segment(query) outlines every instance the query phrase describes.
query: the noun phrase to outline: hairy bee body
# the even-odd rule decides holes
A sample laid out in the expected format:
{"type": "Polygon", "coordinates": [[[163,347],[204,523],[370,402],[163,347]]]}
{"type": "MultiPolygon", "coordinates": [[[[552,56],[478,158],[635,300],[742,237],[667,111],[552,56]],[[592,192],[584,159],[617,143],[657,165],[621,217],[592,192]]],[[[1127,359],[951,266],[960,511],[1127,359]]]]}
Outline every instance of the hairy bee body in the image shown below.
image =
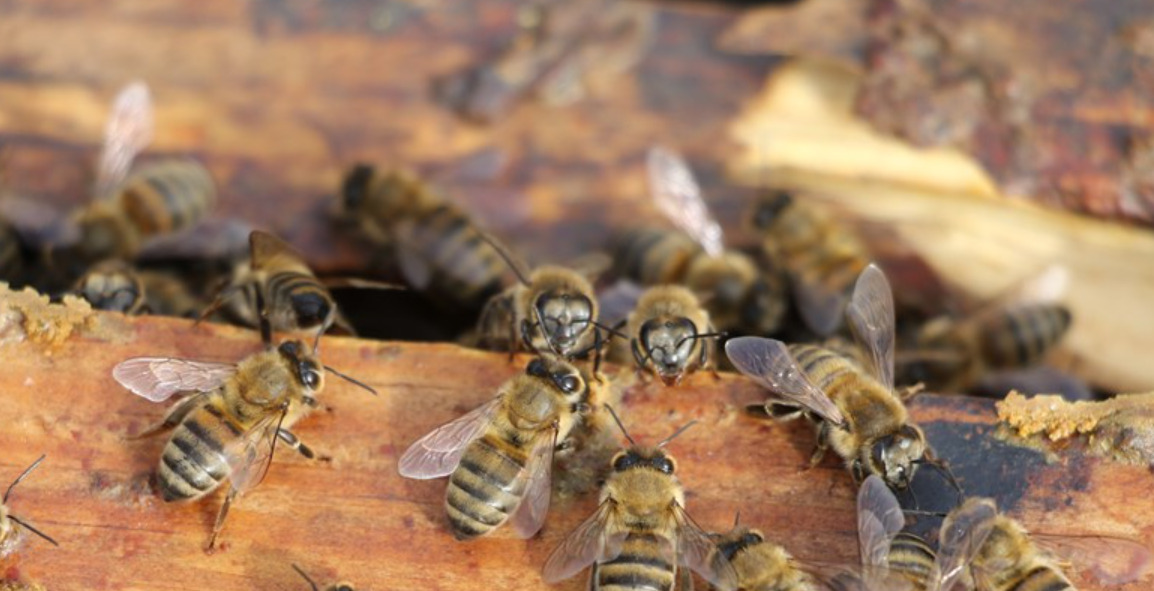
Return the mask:
{"type": "Polygon", "coordinates": [[[679,286],[667,285],[650,288],[643,293],[628,317],[626,331],[630,338],[635,360],[640,368],[653,372],[668,383],[677,382],[684,374],[712,365],[715,354],[713,343],[710,339],[695,337],[713,332],[709,314],[702,306],[693,292],[679,286]]]}
{"type": "Polygon", "coordinates": [[[790,554],[781,546],[766,541],[760,532],[743,527],[736,527],[731,531],[716,537],[717,549],[732,565],[737,575],[738,588],[747,591],[817,591],[818,588],[812,577],[798,566],[790,554]]]}
{"type": "Polygon", "coordinates": [[[1038,362],[1064,335],[1071,325],[1071,313],[1065,306],[1053,304],[1016,307],[996,316],[979,326],[981,359],[990,367],[998,369],[1028,366],[1038,362]]]}
{"type": "Polygon", "coordinates": [[[358,165],[346,176],[342,192],[345,213],[357,222],[367,237],[397,253],[402,269],[417,288],[427,291],[446,303],[475,310],[502,290],[506,266],[498,253],[486,242],[468,214],[432,190],[415,176],[403,171],[378,172],[370,166],[358,165]]]}
{"type": "Polygon", "coordinates": [[[74,289],[77,294],[98,310],[113,311],[131,315],[141,313],[146,307],[146,289],[138,272],[130,264],[118,259],[110,259],[96,264],[79,279],[74,289]]]}
{"type": "Polygon", "coordinates": [[[1043,553],[1030,538],[1025,529],[1013,519],[1000,514],[994,520],[990,533],[974,558],[972,570],[981,574],[980,588],[992,591],[1075,591],[1075,587],[1064,574],[1054,559],[1043,553]]]}
{"type": "Polygon", "coordinates": [[[620,556],[597,566],[593,589],[600,591],[637,591],[641,590],[664,591],[673,591],[675,579],[675,566],[669,562],[667,555],[663,550],[663,545],[670,542],[652,530],[636,527],[625,536],[620,556]]]}
{"type": "Polygon", "coordinates": [[[22,532],[9,517],[8,507],[0,502],[0,558],[5,557],[17,548],[23,537],[22,532]]]}
{"type": "Polygon", "coordinates": [[[645,286],[680,283],[684,278],[692,260],[705,252],[702,247],[685,234],[667,229],[657,228],[639,228],[622,234],[615,247],[616,259],[616,274],[633,280],[645,286]]]}
{"type": "Polygon", "coordinates": [[[490,299],[482,312],[477,331],[486,345],[497,349],[503,345],[511,350],[527,350],[539,352],[554,352],[567,358],[592,347],[596,337],[593,324],[597,319],[599,304],[590,282],[579,272],[563,267],[546,265],[532,271],[526,284],[517,284],[490,299]]]}
{"type": "Polygon", "coordinates": [[[303,402],[305,394],[295,370],[278,349],[253,354],[238,365],[236,374],[215,391],[204,394],[201,401],[189,409],[177,425],[164,449],[159,463],[158,476],[159,488],[165,501],[180,501],[197,499],[213,491],[231,475],[229,455],[242,445],[254,426],[272,414],[279,414],[284,403],[290,404],[280,427],[287,430],[308,412],[303,402]]]}
{"type": "Polygon", "coordinates": [[[915,591],[927,591],[930,587],[931,579],[934,575],[935,564],[937,556],[933,549],[921,538],[907,532],[899,532],[891,542],[888,557],[888,565],[891,570],[909,582],[915,591]]]}
{"type": "MultiPolygon", "coordinates": [[[[673,589],[677,571],[676,564],[670,561],[665,549],[668,544],[676,548],[676,530],[668,508],[674,503],[684,507],[684,492],[677,478],[672,474],[648,465],[639,465],[623,470],[615,469],[608,479],[602,492],[602,503],[611,498],[621,513],[620,521],[614,525],[627,531],[620,556],[597,565],[593,589],[600,591],[629,591],[646,590],[669,591],[673,589]]],[[[665,458],[658,450],[642,450],[638,458],[665,458]]]]}

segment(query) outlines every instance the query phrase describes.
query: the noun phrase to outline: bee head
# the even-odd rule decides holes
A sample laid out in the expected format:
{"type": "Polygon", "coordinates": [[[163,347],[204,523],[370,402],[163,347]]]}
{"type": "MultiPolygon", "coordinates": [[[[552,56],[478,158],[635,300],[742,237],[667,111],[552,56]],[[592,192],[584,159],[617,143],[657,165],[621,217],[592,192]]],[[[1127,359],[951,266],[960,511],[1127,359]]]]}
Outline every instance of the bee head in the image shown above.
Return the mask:
{"type": "Polygon", "coordinates": [[[572,398],[579,397],[584,393],[586,386],[579,370],[573,365],[559,358],[548,356],[543,356],[532,359],[526,369],[526,373],[531,376],[546,380],[554,387],[561,391],[566,398],[572,398]]]}
{"type": "Polygon", "coordinates": [[[354,212],[359,210],[365,201],[374,172],[374,167],[361,163],[354,166],[346,175],[342,183],[341,196],[343,203],[346,212],[354,212]]]}
{"type": "Polygon", "coordinates": [[[747,548],[758,545],[764,542],[764,537],[760,531],[744,527],[738,526],[724,534],[715,534],[711,535],[715,542],[719,551],[728,561],[732,561],[737,554],[747,548]]]}
{"type": "Polygon", "coordinates": [[[676,467],[676,462],[672,457],[667,455],[659,448],[648,448],[636,446],[632,446],[627,449],[617,453],[612,460],[612,468],[615,473],[620,473],[635,469],[652,469],[668,475],[674,474],[676,467]]]}
{"type": "Polygon", "coordinates": [[[317,360],[309,351],[301,341],[294,340],[281,343],[278,348],[278,352],[288,361],[299,381],[309,393],[319,392],[323,387],[324,379],[323,368],[317,360]]]}
{"type": "Polygon", "coordinates": [[[299,293],[293,293],[290,297],[290,303],[298,328],[306,329],[330,325],[333,319],[334,309],[333,303],[330,298],[320,291],[309,290],[299,293]]]}
{"type": "Polygon", "coordinates": [[[696,342],[698,331],[693,322],[685,317],[652,318],[641,325],[638,336],[645,355],[652,363],[659,376],[665,381],[676,380],[683,373],[690,361],[696,342]]]}
{"type": "Polygon", "coordinates": [[[793,203],[793,196],[787,191],[779,190],[773,191],[761,197],[757,202],[753,216],[753,223],[756,228],[761,229],[766,229],[773,225],[783,211],[793,203]]]}
{"type": "Polygon", "coordinates": [[[542,330],[559,354],[568,354],[578,343],[580,338],[589,331],[594,320],[594,307],[591,300],[583,294],[566,291],[548,291],[537,297],[534,307],[542,330]]]}
{"type": "MultiPolygon", "coordinates": [[[[925,458],[927,450],[926,440],[923,432],[915,425],[905,424],[896,432],[879,438],[867,447],[869,456],[864,462],[869,468],[870,473],[879,474],[889,487],[899,490],[907,488],[912,480],[918,464],[925,458]]],[[[862,479],[869,474],[858,474],[862,479]]]]}

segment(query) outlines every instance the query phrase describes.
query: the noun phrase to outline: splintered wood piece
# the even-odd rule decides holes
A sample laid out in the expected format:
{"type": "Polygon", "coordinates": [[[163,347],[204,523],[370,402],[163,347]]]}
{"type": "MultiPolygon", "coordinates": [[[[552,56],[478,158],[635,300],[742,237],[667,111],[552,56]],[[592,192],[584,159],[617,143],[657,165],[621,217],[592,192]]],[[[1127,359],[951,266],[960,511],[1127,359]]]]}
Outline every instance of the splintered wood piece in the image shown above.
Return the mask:
{"type": "MultiPolygon", "coordinates": [[[[545,528],[536,539],[516,540],[508,530],[468,544],[455,541],[447,529],[443,503],[446,480],[406,481],[395,472],[399,455],[423,434],[490,399],[499,383],[523,369],[527,360],[444,345],[423,345],[324,337],[322,361],[378,389],[378,398],[331,376],[319,398],[323,407],[297,425],[294,433],[331,462],[309,461],[282,448],[263,483],[233,507],[218,550],[210,556],[203,549],[222,495],[185,505],[164,504],[149,485],[166,438],[126,439],[162,417],[165,407],[132,395],[112,380],[111,367],[132,356],[159,355],[232,362],[260,348],[255,332],[164,318],[129,318],[99,312],[90,323],[55,345],[10,338],[2,347],[6,370],[0,373],[0,450],[0,479],[12,478],[42,453],[48,458],[13,494],[8,506],[60,542],[59,549],[32,538],[0,570],[55,589],[140,589],[212,587],[220,591],[304,587],[292,564],[298,564],[317,580],[347,580],[366,589],[429,588],[466,591],[483,584],[513,591],[584,588],[584,575],[551,588],[540,580],[540,568],[551,549],[596,508],[596,489],[587,470],[556,470],[557,490],[545,528]]],[[[744,405],[764,399],[764,392],[741,376],[694,374],[679,388],[634,383],[632,368],[610,368],[620,392],[618,411],[638,442],[657,442],[691,418],[700,422],[669,445],[688,493],[687,510],[705,529],[728,529],[736,512],[802,559],[851,562],[857,557],[853,486],[845,468],[832,458],[806,471],[814,434],[803,421],[775,425],[744,415],[744,405]]],[[[1053,465],[1038,451],[1008,444],[994,436],[996,419],[991,402],[922,394],[913,404],[913,414],[969,493],[990,496],[1033,531],[1057,534],[1109,534],[1154,544],[1154,508],[1134,501],[1133,492],[1151,486],[1148,470],[1071,453],[1053,465]]],[[[923,510],[946,510],[953,501],[949,487],[929,469],[915,479],[914,494],[923,510]]],[[[1148,587],[1148,581],[1115,588],[1134,591],[1148,587]]],[[[602,435],[609,442],[621,442],[615,428],[602,435]]],[[[40,319],[46,310],[28,309],[29,320],[40,319]]],[[[1079,589],[1100,591],[1094,581],[1083,581],[1079,589]]]]}

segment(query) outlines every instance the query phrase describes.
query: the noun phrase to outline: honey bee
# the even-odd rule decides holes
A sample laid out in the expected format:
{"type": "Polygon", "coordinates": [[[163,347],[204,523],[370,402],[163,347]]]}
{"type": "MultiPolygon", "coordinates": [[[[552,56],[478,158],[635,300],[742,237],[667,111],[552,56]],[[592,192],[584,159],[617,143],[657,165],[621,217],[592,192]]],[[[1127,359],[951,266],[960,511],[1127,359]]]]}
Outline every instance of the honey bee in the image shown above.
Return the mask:
{"type": "Polygon", "coordinates": [[[544,567],[543,575],[546,582],[555,583],[571,577],[584,568],[592,566],[589,590],[627,589],[672,591],[678,579],[678,566],[688,567],[680,573],[684,584],[688,582],[688,569],[695,572],[719,589],[731,591],[737,587],[737,575],[732,565],[723,560],[710,536],[696,525],[686,512],[684,491],[675,474],[676,466],[674,458],[663,451],[663,447],[694,423],[687,424],[654,447],[640,447],[632,440],[611,407],[606,406],[631,445],[613,458],[610,473],[602,489],[599,508],[551,553],[544,567]]]}
{"type": "Polygon", "coordinates": [[[503,288],[506,267],[499,254],[482,237],[482,232],[466,212],[432,190],[413,174],[402,171],[381,172],[370,166],[359,163],[344,177],[341,190],[341,208],[345,216],[356,222],[366,236],[379,245],[394,251],[402,273],[410,286],[430,294],[445,305],[471,310],[479,309],[503,288]]]}
{"type": "Polygon", "coordinates": [[[557,357],[543,356],[531,360],[525,371],[504,383],[494,399],[461,417],[434,430],[409,447],[399,460],[399,473],[404,477],[423,480],[450,476],[445,503],[451,530],[458,540],[468,540],[488,534],[509,520],[517,537],[530,538],[542,527],[550,503],[552,465],[555,450],[568,448],[570,431],[590,410],[591,387],[577,367],[557,357]]]}
{"type": "Polygon", "coordinates": [[[712,536],[721,557],[733,566],[737,580],[737,588],[747,591],[816,591],[820,588],[814,580],[782,546],[767,541],[759,530],[739,526],[736,519],[734,526],[729,532],[712,536]]]}
{"type": "Polygon", "coordinates": [[[647,155],[651,197],[678,230],[643,228],[627,232],[616,246],[617,274],[645,285],[681,284],[698,295],[717,329],[769,335],[778,329],[787,310],[784,279],[772,269],[760,269],[753,258],[743,253],[724,248],[722,227],[711,214],[689,167],[677,154],[655,146],[647,155]]]}
{"type": "Polygon", "coordinates": [[[708,314],[691,291],[680,286],[668,285],[650,288],[641,295],[634,310],[629,314],[627,328],[632,354],[639,369],[654,372],[667,386],[676,385],[688,372],[712,366],[715,354],[711,339],[723,336],[712,329],[708,314]]]}
{"type": "Polygon", "coordinates": [[[93,266],[78,280],[73,289],[74,293],[87,301],[96,309],[119,312],[130,315],[145,314],[155,314],[187,317],[195,314],[200,305],[198,299],[181,279],[174,275],[159,271],[141,271],[121,260],[109,259],[93,266]]]}
{"type": "Polygon", "coordinates": [[[601,259],[589,258],[589,269],[576,269],[554,265],[546,265],[528,271],[491,237],[483,235],[516,274],[519,282],[489,300],[481,314],[477,330],[483,343],[492,348],[507,347],[511,356],[516,351],[550,352],[566,358],[582,357],[595,350],[599,350],[603,340],[602,331],[610,330],[598,323],[599,301],[587,276],[598,274],[597,264],[601,259]]]}
{"type": "Polygon", "coordinates": [[[817,463],[830,446],[843,460],[858,483],[871,474],[878,474],[891,488],[906,489],[920,464],[931,464],[941,470],[956,485],[948,471],[934,460],[923,431],[911,421],[900,396],[894,392],[893,373],[894,316],[892,294],[884,273],[872,264],[862,272],[847,310],[847,316],[859,345],[871,363],[868,371],[842,355],[815,345],[786,345],[779,341],[757,337],[742,337],[726,342],[726,354],[737,369],[782,398],[750,409],[781,419],[790,419],[804,415],[817,424],[817,445],[811,461],[817,463]]]}
{"type": "Polygon", "coordinates": [[[10,513],[7,503],[13,489],[44,460],[46,456],[41,456],[20,474],[9,486],[0,502],[0,558],[4,558],[14,552],[23,540],[22,529],[30,531],[53,545],[58,546],[57,542],[30,524],[25,520],[10,513]]]}
{"type": "Polygon", "coordinates": [[[910,349],[899,352],[897,356],[902,376],[911,381],[921,381],[935,391],[962,391],[971,388],[990,373],[1025,368],[1038,364],[1059,343],[1071,326],[1072,314],[1066,306],[1056,301],[1065,290],[1067,279],[1065,268],[1053,266],[1022,286],[984,306],[973,314],[960,320],[945,316],[931,320],[919,330],[910,349]]]}
{"type": "MultiPolygon", "coordinates": [[[[297,565],[293,564],[292,568],[308,582],[312,590],[313,591],[320,591],[320,588],[314,580],[309,577],[307,573],[297,565]]],[[[356,591],[352,585],[344,582],[336,583],[325,588],[325,591],[356,591]]]]}
{"type": "Polygon", "coordinates": [[[136,437],[142,437],[170,429],[175,429],[159,460],[158,483],[163,499],[167,502],[196,500],[214,491],[227,478],[231,487],[218,514],[208,546],[212,550],[233,501],[257,485],[263,478],[271,463],[277,439],[307,458],[316,458],[314,451],[289,430],[317,404],[316,396],[323,390],[326,370],[375,394],[373,389],[324,365],[298,341],[285,341],[275,348],[253,354],[236,364],[149,357],[131,358],[113,368],[113,376],[123,387],[152,402],[164,402],[177,393],[192,393],[172,407],[161,422],[148,428],[136,437]]]}
{"type": "Polygon", "coordinates": [[[263,342],[270,343],[273,332],[317,331],[317,339],[335,323],[351,335],[356,332],[339,311],[328,289],[315,275],[305,262],[302,255],[282,240],[267,232],[257,230],[251,232],[249,239],[251,255],[249,261],[236,266],[227,286],[220,291],[213,303],[200,314],[201,321],[227,302],[230,313],[244,324],[260,328],[263,342]]]}
{"type": "Polygon", "coordinates": [[[855,280],[870,262],[869,251],[854,233],[837,222],[824,212],[798,200],[788,192],[778,191],[762,196],[754,206],[753,225],[764,234],[762,249],[764,256],[781,264],[789,278],[795,302],[804,321],[814,332],[823,337],[833,334],[841,324],[843,313],[855,280]]]}

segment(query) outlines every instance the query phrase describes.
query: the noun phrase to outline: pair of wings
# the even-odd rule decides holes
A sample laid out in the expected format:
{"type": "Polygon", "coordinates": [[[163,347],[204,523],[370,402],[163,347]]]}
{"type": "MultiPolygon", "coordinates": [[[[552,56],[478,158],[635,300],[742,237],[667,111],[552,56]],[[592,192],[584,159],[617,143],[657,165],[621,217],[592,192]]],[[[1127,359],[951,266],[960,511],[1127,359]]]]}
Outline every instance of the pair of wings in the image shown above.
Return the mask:
{"type": "MultiPolygon", "coordinates": [[[[113,368],[113,376],[120,384],[135,394],[152,402],[165,402],[176,394],[191,393],[201,396],[217,390],[237,372],[236,364],[197,361],[174,358],[139,357],[126,360],[113,368]]],[[[229,485],[240,495],[261,483],[272,461],[277,434],[288,411],[287,406],[283,411],[268,414],[251,427],[242,437],[226,444],[223,452],[230,468],[229,485]]]]}
{"type": "MultiPolygon", "coordinates": [[[[758,337],[739,337],[728,341],[725,347],[727,356],[737,369],[774,393],[812,412],[835,426],[843,426],[846,422],[844,415],[823,391],[812,383],[790,353],[787,346],[780,341],[758,337]]],[[[894,313],[892,293],[884,273],[872,263],[862,273],[858,280],[846,314],[858,342],[869,358],[871,374],[885,387],[892,390],[894,378],[894,313]]]]}
{"type": "MultiPolygon", "coordinates": [[[[551,584],[567,579],[595,563],[605,563],[620,556],[628,532],[621,526],[616,502],[610,498],[602,502],[596,512],[574,530],[549,556],[543,570],[543,580],[551,584]]],[[[668,564],[684,566],[697,573],[720,591],[731,591],[737,588],[737,575],[730,563],[720,556],[711,537],[696,524],[679,504],[674,503],[669,507],[675,524],[676,538],[662,538],[664,556],[668,564]]]]}
{"type": "MultiPolygon", "coordinates": [[[[420,480],[447,477],[457,469],[466,450],[473,441],[482,436],[502,407],[503,397],[499,396],[468,413],[432,431],[410,446],[399,460],[398,469],[401,476],[420,480]]],[[[519,476],[527,479],[523,496],[509,517],[513,530],[518,537],[527,539],[535,535],[542,527],[549,508],[551,492],[551,475],[557,430],[551,429],[538,433],[532,445],[529,459],[519,476]]]]}

